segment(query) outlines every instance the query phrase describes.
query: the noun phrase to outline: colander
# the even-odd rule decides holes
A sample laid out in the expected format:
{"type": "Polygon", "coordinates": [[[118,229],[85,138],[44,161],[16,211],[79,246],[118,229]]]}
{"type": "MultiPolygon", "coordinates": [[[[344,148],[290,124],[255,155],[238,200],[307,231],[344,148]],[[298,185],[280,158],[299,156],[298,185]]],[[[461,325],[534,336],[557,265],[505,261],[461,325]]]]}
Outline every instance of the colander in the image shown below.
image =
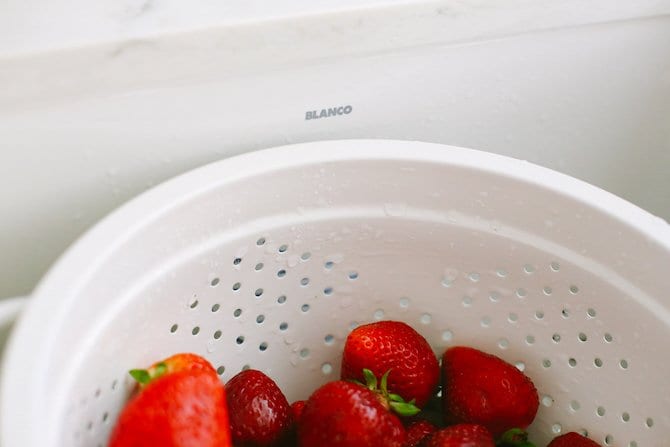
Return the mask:
{"type": "Polygon", "coordinates": [[[405,320],[426,337],[438,355],[451,345],[471,345],[505,358],[534,379],[542,402],[530,435],[542,446],[559,433],[578,429],[604,446],[667,447],[670,430],[670,363],[666,346],[670,338],[670,226],[625,201],[576,179],[518,160],[462,148],[407,141],[349,140],[310,143],[271,149],[218,162],[180,176],[140,196],[112,214],[81,239],[56,264],[41,283],[13,332],[3,368],[0,429],[3,447],[103,446],[133,384],[126,371],[183,350],[207,356],[225,381],[244,368],[259,368],[274,378],[290,400],[305,398],[320,384],[338,378],[341,351],[348,332],[361,323],[385,319],[405,320]]]}

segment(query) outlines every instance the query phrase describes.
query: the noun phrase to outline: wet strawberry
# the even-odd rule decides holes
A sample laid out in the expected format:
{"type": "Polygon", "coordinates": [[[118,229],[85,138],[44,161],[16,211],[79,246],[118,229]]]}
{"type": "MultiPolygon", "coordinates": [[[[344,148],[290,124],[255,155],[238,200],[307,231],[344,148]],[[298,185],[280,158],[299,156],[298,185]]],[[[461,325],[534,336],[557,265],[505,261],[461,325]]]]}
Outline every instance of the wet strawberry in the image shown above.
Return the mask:
{"type": "Polygon", "coordinates": [[[360,381],[364,380],[362,373],[363,369],[370,369],[376,377],[380,377],[388,371],[388,388],[390,393],[398,394],[407,401],[412,401],[421,409],[435,392],[439,381],[440,370],[437,359],[426,339],[407,324],[396,321],[381,321],[360,326],[353,330],[346,339],[341,366],[341,376],[343,380],[352,379],[360,381]]]}
{"type": "Polygon", "coordinates": [[[174,447],[232,447],[225,390],[214,370],[205,359],[181,354],[176,363],[174,357],[160,362],[146,370],[133,370],[132,377],[140,377],[144,382],[141,389],[135,394],[123,409],[112,432],[109,442],[109,447],[128,447],[151,446],[174,447]]]}
{"type": "Polygon", "coordinates": [[[483,426],[472,424],[458,424],[443,429],[436,432],[426,440],[422,447],[495,447],[495,442],[490,432],[483,426]]]}
{"type": "Polygon", "coordinates": [[[291,408],[286,398],[274,381],[262,372],[250,369],[239,373],[226,383],[227,400],[230,413],[230,422],[233,438],[236,445],[247,447],[269,447],[276,446],[283,442],[289,437],[292,424],[292,415],[291,408]]]}
{"type": "Polygon", "coordinates": [[[555,438],[549,443],[548,447],[600,447],[600,445],[594,441],[581,435],[581,434],[574,432],[569,432],[555,438]]]}
{"type": "Polygon", "coordinates": [[[442,396],[443,410],[447,424],[466,423],[483,425],[496,437],[513,428],[525,429],[534,420],[539,404],[538,393],[531,380],[515,367],[497,357],[469,347],[454,347],[446,350],[442,360],[442,396]]]}
{"type": "Polygon", "coordinates": [[[346,381],[335,381],[326,384],[315,391],[306,402],[298,429],[299,446],[304,447],[403,447],[406,439],[405,430],[399,418],[390,411],[388,405],[379,394],[361,385],[346,381]]]}
{"type": "Polygon", "coordinates": [[[407,438],[404,447],[416,447],[420,446],[422,441],[426,439],[438,429],[434,425],[429,422],[425,420],[418,420],[408,424],[406,430],[407,434],[407,438]]]}

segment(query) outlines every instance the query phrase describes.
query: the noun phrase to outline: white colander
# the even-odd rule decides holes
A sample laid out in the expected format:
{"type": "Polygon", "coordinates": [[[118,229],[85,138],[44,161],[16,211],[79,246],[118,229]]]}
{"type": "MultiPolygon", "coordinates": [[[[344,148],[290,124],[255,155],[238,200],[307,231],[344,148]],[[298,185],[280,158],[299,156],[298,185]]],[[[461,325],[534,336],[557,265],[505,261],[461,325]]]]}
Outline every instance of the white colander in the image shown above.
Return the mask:
{"type": "Polygon", "coordinates": [[[103,446],[133,382],[126,372],[182,350],[206,355],[225,381],[245,367],[259,368],[273,377],[291,400],[304,398],[320,384],[338,377],[343,339],[356,324],[382,319],[398,319],[410,323],[429,340],[438,355],[449,345],[474,345],[514,363],[533,379],[541,395],[540,411],[530,433],[540,446],[562,431],[583,430],[604,446],[668,447],[670,430],[670,364],[667,347],[670,337],[670,228],[665,222],[608,193],[564,175],[517,160],[471,150],[416,142],[350,140],[303,144],[248,154],[200,168],[155,188],[112,214],[68,251],[39,286],[13,334],[4,365],[0,430],[3,447],[103,446]]]}

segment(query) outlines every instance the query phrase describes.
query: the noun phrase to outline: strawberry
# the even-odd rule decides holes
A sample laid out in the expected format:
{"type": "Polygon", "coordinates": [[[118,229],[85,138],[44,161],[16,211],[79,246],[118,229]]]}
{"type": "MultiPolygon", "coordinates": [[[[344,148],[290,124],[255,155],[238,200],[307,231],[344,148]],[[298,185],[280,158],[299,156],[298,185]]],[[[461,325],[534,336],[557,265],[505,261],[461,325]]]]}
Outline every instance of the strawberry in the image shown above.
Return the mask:
{"type": "Polygon", "coordinates": [[[292,423],[288,431],[288,435],[283,437],[283,440],[278,447],[294,447],[298,445],[298,428],[304,408],[306,401],[304,400],[299,400],[294,402],[290,406],[290,408],[292,423]]]}
{"type": "Polygon", "coordinates": [[[555,438],[549,443],[548,447],[600,447],[600,445],[594,441],[578,433],[574,432],[569,432],[555,438]]]}
{"type": "Polygon", "coordinates": [[[299,423],[303,412],[306,401],[304,400],[300,400],[293,402],[291,405],[291,410],[293,418],[293,420],[297,423],[299,423]]]}
{"type": "Polygon", "coordinates": [[[299,446],[304,447],[402,447],[406,439],[405,430],[399,418],[389,411],[388,403],[376,392],[359,384],[341,380],[327,383],[316,390],[306,402],[298,428],[299,446]]]}
{"type": "Polygon", "coordinates": [[[138,383],[140,390],[152,381],[166,374],[187,370],[204,370],[216,375],[214,368],[206,359],[198,355],[190,353],[180,353],[171,356],[161,361],[155,363],[146,369],[134,369],[128,372],[138,383]]]}
{"type": "Polygon", "coordinates": [[[489,431],[484,427],[480,425],[470,424],[461,424],[451,426],[436,432],[426,440],[422,447],[495,447],[494,439],[489,431]]]}
{"type": "Polygon", "coordinates": [[[446,422],[451,424],[459,423],[483,424],[496,438],[512,428],[524,429],[534,420],[539,404],[538,393],[531,380],[515,367],[497,357],[469,347],[454,347],[446,350],[442,359],[442,378],[443,382],[442,403],[446,422]]]}
{"type": "Polygon", "coordinates": [[[404,447],[417,447],[426,439],[438,429],[431,423],[425,420],[419,419],[407,425],[406,433],[407,431],[407,438],[404,447]]]}
{"type": "Polygon", "coordinates": [[[388,381],[389,392],[399,395],[421,408],[426,404],[437,388],[440,373],[438,361],[429,344],[422,336],[407,324],[395,321],[382,321],[360,326],[353,330],[346,339],[341,366],[341,376],[343,380],[350,379],[362,381],[364,378],[361,372],[366,368],[370,370],[378,377],[390,370],[388,381]]]}
{"type": "Polygon", "coordinates": [[[279,445],[289,436],[293,421],[291,408],[285,396],[273,380],[263,373],[257,370],[249,369],[239,373],[229,380],[225,385],[230,416],[230,422],[233,440],[237,446],[269,447],[279,445]]]}
{"type": "Polygon", "coordinates": [[[298,425],[299,425],[306,401],[304,400],[299,400],[292,403],[290,407],[292,418],[292,424],[289,431],[288,436],[285,437],[283,442],[280,445],[280,447],[294,447],[298,445],[297,435],[298,425]]]}
{"type": "Polygon", "coordinates": [[[203,362],[198,360],[193,363],[184,363],[171,369],[172,361],[168,359],[158,363],[154,369],[142,370],[147,374],[135,372],[133,376],[142,376],[145,382],[139,392],[135,394],[123,409],[112,432],[108,447],[137,447],[151,445],[166,447],[232,447],[232,443],[224,388],[214,370],[203,366],[203,362]]]}

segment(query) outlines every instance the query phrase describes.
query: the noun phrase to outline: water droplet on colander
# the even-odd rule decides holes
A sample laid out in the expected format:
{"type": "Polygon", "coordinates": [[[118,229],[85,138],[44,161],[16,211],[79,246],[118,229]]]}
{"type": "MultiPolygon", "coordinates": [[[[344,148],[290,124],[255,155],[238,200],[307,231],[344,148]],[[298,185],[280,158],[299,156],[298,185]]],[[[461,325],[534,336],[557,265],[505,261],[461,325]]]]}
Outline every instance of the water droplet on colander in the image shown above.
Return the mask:
{"type": "Polygon", "coordinates": [[[391,217],[399,217],[405,215],[407,206],[403,203],[386,203],[384,206],[384,210],[387,215],[391,217]]]}
{"type": "Polygon", "coordinates": [[[213,340],[211,340],[207,342],[207,347],[206,349],[208,353],[211,353],[215,351],[216,350],[216,346],[213,340]]]}

